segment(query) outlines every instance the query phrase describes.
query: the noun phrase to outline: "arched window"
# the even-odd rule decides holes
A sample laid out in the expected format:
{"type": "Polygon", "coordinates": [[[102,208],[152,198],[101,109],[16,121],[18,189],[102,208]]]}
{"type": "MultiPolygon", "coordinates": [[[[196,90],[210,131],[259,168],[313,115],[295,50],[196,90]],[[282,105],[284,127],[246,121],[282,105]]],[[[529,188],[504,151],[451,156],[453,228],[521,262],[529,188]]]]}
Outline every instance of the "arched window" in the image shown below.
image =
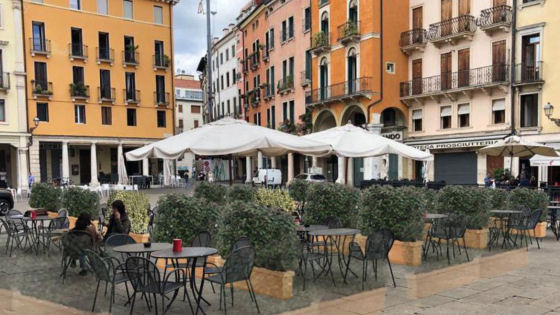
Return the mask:
{"type": "Polygon", "coordinates": [[[357,63],[356,50],[353,48],[348,51],[347,62],[347,73],[348,89],[348,93],[351,94],[355,93],[358,86],[357,73],[357,63]]]}
{"type": "Polygon", "coordinates": [[[358,21],[358,1],[356,0],[352,0],[349,2],[348,11],[348,21],[353,23],[357,23],[358,21]]]}
{"type": "Polygon", "coordinates": [[[328,62],[327,58],[323,58],[320,62],[319,78],[320,90],[319,96],[321,100],[327,99],[328,97],[328,86],[329,82],[328,77],[328,62]]]}
{"type": "Polygon", "coordinates": [[[329,31],[329,16],[328,12],[323,12],[323,13],[321,16],[321,31],[328,35],[329,31]]]}

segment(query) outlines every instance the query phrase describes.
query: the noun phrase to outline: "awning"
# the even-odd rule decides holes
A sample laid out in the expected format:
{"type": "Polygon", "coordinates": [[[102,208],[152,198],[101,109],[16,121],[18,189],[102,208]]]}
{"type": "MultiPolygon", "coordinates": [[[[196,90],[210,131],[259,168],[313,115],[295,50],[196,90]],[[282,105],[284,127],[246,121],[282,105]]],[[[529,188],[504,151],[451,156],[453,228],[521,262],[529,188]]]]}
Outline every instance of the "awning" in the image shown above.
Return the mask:
{"type": "Polygon", "coordinates": [[[550,157],[539,155],[534,155],[530,160],[530,164],[532,167],[545,166],[560,166],[560,157],[550,157]]]}
{"type": "Polygon", "coordinates": [[[492,105],[492,110],[494,111],[498,111],[505,110],[505,100],[501,99],[499,100],[495,100],[492,105]]]}
{"type": "Polygon", "coordinates": [[[412,119],[415,120],[422,119],[422,110],[413,110],[412,115],[412,119]]]}
{"type": "Polygon", "coordinates": [[[450,116],[452,115],[451,106],[446,106],[441,108],[441,117],[445,117],[450,116]]]}
{"type": "Polygon", "coordinates": [[[469,114],[470,112],[470,106],[468,104],[458,105],[458,115],[469,114]]]}

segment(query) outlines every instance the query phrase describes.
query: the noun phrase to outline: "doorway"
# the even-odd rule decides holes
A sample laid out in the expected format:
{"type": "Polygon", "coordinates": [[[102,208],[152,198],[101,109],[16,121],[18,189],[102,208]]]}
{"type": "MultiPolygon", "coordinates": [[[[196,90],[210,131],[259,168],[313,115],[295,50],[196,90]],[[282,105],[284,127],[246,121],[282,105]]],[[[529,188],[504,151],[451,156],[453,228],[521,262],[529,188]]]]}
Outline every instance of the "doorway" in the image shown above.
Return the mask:
{"type": "Polygon", "coordinates": [[[80,149],[79,152],[79,159],[80,165],[79,169],[80,173],[80,183],[83,184],[87,184],[91,182],[91,155],[90,150],[84,150],[80,149]]]}

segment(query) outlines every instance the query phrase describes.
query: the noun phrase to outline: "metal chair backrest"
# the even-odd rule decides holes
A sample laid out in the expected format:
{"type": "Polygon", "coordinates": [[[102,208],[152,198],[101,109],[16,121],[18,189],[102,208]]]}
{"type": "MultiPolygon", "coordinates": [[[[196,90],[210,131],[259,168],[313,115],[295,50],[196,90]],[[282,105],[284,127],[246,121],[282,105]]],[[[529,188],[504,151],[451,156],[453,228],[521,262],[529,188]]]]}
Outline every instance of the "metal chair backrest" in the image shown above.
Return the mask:
{"type": "Polygon", "coordinates": [[[328,226],[329,229],[340,228],[343,226],[338,218],[329,218],[325,221],[325,225],[328,226]]]}
{"type": "Polygon", "coordinates": [[[6,217],[8,217],[8,218],[12,216],[19,216],[21,215],[22,217],[23,213],[21,211],[14,209],[7,211],[6,217]]]}
{"type": "Polygon", "coordinates": [[[252,248],[252,243],[248,237],[247,236],[243,236],[233,245],[232,250],[232,252],[239,248],[244,247],[251,246],[252,248]]]}
{"type": "Polygon", "coordinates": [[[132,256],[126,259],[126,271],[129,279],[133,287],[136,292],[155,293],[161,293],[161,289],[162,289],[159,270],[156,265],[146,258],[136,256],[132,256]]]}
{"type": "Polygon", "coordinates": [[[541,210],[537,210],[533,212],[528,216],[527,227],[529,229],[535,229],[537,225],[538,224],[543,211],[541,210]]]}
{"type": "Polygon", "coordinates": [[[48,227],[49,232],[51,232],[58,229],[65,229],[69,228],[69,221],[67,217],[58,217],[51,220],[48,227]]]}
{"type": "Polygon", "coordinates": [[[102,281],[111,282],[112,280],[113,266],[110,260],[102,258],[100,255],[93,251],[85,248],[84,253],[88,260],[88,262],[94,273],[97,279],[102,281]]]}
{"type": "Polygon", "coordinates": [[[381,230],[374,233],[367,238],[366,242],[365,259],[369,260],[380,259],[386,258],[393,245],[394,241],[394,237],[392,232],[388,230],[381,230]]]}
{"type": "Polygon", "coordinates": [[[68,217],[68,211],[65,209],[60,209],[57,214],[57,218],[64,217],[68,217]]]}
{"type": "Polygon", "coordinates": [[[254,264],[255,255],[255,251],[253,246],[242,246],[244,247],[239,247],[233,250],[230,256],[226,261],[224,266],[225,278],[226,283],[231,283],[244,280],[249,280],[251,275],[254,264]]]}
{"type": "Polygon", "coordinates": [[[71,230],[63,236],[62,240],[64,256],[69,257],[76,259],[80,258],[84,253],[85,249],[93,250],[93,240],[89,234],[85,231],[71,230]]]}
{"type": "Polygon", "coordinates": [[[104,244],[105,253],[112,257],[119,258],[123,261],[128,257],[124,254],[119,254],[113,251],[113,248],[117,246],[132,244],[135,244],[136,242],[132,237],[127,234],[116,234],[116,233],[108,236],[104,244]]]}
{"type": "Polygon", "coordinates": [[[450,230],[450,236],[456,238],[463,238],[466,232],[467,226],[467,222],[468,220],[466,216],[459,214],[451,214],[447,219],[447,224],[450,230]]]}
{"type": "Polygon", "coordinates": [[[207,231],[203,231],[197,234],[191,243],[192,248],[193,247],[210,247],[211,245],[211,234],[207,231]]]}

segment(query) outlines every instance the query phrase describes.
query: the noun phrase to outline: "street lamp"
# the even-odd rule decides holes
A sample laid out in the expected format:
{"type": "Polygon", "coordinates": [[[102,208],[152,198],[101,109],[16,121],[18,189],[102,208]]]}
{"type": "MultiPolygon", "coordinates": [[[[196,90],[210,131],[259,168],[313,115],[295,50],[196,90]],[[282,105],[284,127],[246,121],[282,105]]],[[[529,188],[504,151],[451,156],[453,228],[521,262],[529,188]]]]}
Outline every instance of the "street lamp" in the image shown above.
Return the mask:
{"type": "Polygon", "coordinates": [[[552,121],[558,126],[560,126],[560,119],[558,118],[553,118],[552,116],[554,109],[554,107],[549,101],[544,107],[545,116],[552,121]]]}
{"type": "Polygon", "coordinates": [[[34,125],[35,126],[30,128],[30,136],[28,144],[28,148],[29,147],[33,145],[33,132],[38,126],[40,122],[40,119],[36,116],[33,120],[34,125]]]}

